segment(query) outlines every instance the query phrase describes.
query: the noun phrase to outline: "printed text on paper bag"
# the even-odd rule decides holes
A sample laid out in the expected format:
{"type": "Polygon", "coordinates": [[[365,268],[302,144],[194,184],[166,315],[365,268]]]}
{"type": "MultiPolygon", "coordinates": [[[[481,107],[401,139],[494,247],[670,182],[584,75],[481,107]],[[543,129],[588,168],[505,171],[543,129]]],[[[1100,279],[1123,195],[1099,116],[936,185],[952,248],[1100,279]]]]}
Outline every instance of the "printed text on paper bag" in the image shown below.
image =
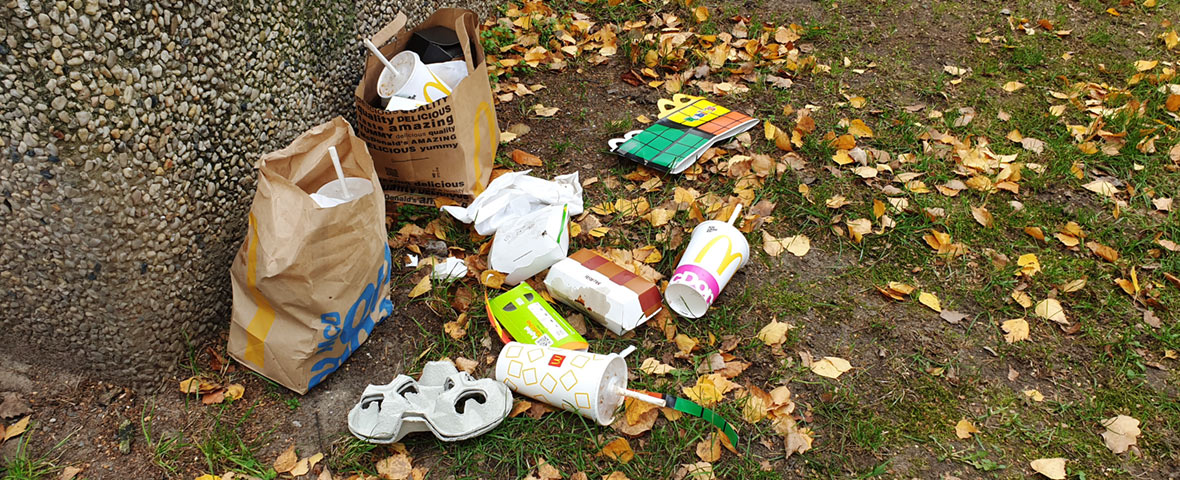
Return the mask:
{"type": "Polygon", "coordinates": [[[408,155],[458,147],[451,104],[427,105],[414,111],[396,112],[388,112],[382,111],[378,114],[364,109],[358,109],[358,135],[367,142],[370,149],[396,155],[408,155]]]}

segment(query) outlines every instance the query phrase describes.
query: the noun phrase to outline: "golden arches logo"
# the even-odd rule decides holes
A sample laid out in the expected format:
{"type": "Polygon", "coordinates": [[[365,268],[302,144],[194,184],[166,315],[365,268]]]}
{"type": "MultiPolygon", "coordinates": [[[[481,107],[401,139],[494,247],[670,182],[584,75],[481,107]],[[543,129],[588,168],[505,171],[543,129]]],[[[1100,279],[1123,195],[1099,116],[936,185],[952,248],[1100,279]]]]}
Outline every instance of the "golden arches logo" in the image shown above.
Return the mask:
{"type": "Polygon", "coordinates": [[[441,96],[447,96],[451,94],[450,89],[432,73],[431,75],[434,81],[424,84],[423,89],[423,96],[428,103],[433,103],[434,99],[430,95],[429,90],[433,88],[444,95],[441,96]]]}
{"type": "Polygon", "coordinates": [[[474,174],[476,181],[472,191],[477,195],[483,192],[484,186],[481,182],[481,166],[480,157],[481,139],[480,116],[483,115],[487,123],[487,130],[488,142],[494,150],[495,135],[497,133],[497,127],[491,110],[487,102],[480,102],[476,110],[474,129],[474,145],[473,156],[474,174]]]}
{"type": "Polygon", "coordinates": [[[725,253],[717,270],[717,275],[722,275],[722,272],[726,271],[729,265],[735,261],[744,258],[743,254],[739,252],[735,254],[732,250],[733,242],[728,236],[720,235],[709,241],[705,246],[698,254],[695,259],[695,263],[700,264],[703,260],[707,253],[715,244],[721,240],[725,240],[726,244],[725,249],[725,253]]]}

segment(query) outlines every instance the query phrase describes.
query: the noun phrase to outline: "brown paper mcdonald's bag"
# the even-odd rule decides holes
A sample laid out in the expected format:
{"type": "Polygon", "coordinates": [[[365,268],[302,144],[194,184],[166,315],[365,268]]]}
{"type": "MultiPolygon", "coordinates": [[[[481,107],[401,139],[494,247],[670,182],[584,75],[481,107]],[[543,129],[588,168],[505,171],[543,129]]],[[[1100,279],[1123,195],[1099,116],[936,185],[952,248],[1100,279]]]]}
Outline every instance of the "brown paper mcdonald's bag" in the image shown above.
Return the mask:
{"type": "Polygon", "coordinates": [[[344,119],[339,117],[299,135],[288,147],[265,155],[258,161],[259,181],[250,212],[248,233],[231,266],[233,305],[228,354],[249,368],[297,392],[305,393],[336,369],[366,340],[373,327],[393,311],[389,298],[391,260],[385,224],[385,203],[368,150],[344,119]],[[369,179],[373,185],[372,191],[359,199],[323,209],[309,194],[337,178],[327,150],[330,145],[337,148],[345,176],[369,179]]]}
{"type": "Polygon", "coordinates": [[[367,143],[387,198],[395,202],[434,205],[434,197],[447,197],[465,205],[485,188],[490,176],[500,136],[482,44],[479,40],[476,16],[471,10],[444,8],[437,11],[413,30],[405,31],[406,16],[402,13],[370,39],[388,59],[404,50],[413,32],[437,26],[454,29],[461,45],[468,74],[457,86],[452,86],[450,95],[412,111],[387,111],[376,104],[378,79],[385,67],[375,55],[368,54],[362,79],[356,90],[357,133],[367,143]]]}

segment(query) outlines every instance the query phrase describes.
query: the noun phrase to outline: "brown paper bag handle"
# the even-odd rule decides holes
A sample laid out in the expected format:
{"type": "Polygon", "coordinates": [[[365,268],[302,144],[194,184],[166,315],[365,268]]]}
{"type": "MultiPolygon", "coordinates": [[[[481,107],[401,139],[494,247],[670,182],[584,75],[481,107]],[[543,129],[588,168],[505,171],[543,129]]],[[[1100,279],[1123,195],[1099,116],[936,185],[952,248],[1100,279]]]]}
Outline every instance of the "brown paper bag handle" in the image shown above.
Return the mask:
{"type": "Polygon", "coordinates": [[[394,20],[371,37],[371,41],[380,48],[398,35],[403,31],[408,19],[405,14],[399,11],[394,20]]]}
{"type": "Polygon", "coordinates": [[[474,14],[470,12],[465,12],[456,19],[455,30],[459,39],[469,74],[474,72],[476,68],[473,59],[470,39],[469,38],[467,24],[469,19],[474,24],[474,14]]]}

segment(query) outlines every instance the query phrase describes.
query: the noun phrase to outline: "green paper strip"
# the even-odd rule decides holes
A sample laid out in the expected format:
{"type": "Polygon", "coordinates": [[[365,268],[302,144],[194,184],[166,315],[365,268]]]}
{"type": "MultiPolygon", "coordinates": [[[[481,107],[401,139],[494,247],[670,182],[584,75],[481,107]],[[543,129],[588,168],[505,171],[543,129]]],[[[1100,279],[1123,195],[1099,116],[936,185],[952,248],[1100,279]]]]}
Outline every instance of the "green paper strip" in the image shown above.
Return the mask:
{"type": "Polygon", "coordinates": [[[705,420],[722,431],[729,441],[732,447],[737,448],[738,440],[738,435],[735,429],[721,415],[714,411],[687,399],[668,395],[664,395],[667,407],[705,420]]]}

